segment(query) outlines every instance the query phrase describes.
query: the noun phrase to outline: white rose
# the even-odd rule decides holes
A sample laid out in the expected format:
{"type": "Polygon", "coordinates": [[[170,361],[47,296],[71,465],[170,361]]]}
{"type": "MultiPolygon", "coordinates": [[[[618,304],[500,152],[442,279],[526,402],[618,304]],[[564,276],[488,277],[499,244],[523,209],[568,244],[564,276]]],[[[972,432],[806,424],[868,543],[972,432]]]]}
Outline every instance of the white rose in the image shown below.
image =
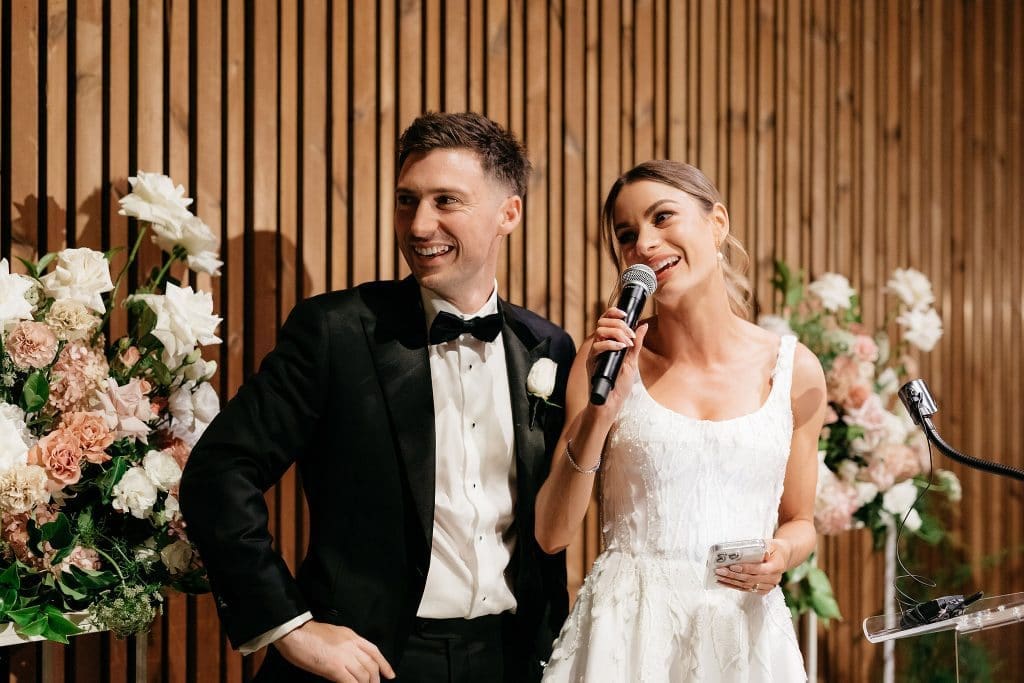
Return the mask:
{"type": "Polygon", "coordinates": [[[214,234],[206,224],[196,216],[191,216],[182,225],[182,236],[179,243],[186,251],[188,255],[187,260],[189,268],[196,271],[203,272],[213,275],[220,275],[219,269],[224,263],[216,258],[220,242],[218,236],[214,234]]]}
{"type": "Polygon", "coordinates": [[[875,499],[879,491],[878,486],[871,482],[857,482],[854,484],[857,494],[858,504],[862,506],[869,503],[875,499]]]}
{"type": "Polygon", "coordinates": [[[31,278],[18,274],[11,274],[7,259],[0,259],[0,330],[5,322],[19,320],[31,320],[33,316],[33,306],[25,296],[33,289],[34,282],[31,278]]]}
{"type": "Polygon", "coordinates": [[[772,332],[780,336],[789,336],[795,334],[788,321],[784,318],[779,316],[766,314],[759,316],[757,323],[759,326],[772,332]]]}
{"type": "Polygon", "coordinates": [[[905,520],[903,516],[898,519],[903,520],[904,528],[912,532],[916,532],[921,527],[922,521],[919,512],[915,509],[911,509],[905,516],[905,520]]]}
{"type": "Polygon", "coordinates": [[[549,358],[540,358],[533,365],[528,373],[527,382],[527,388],[528,392],[544,400],[548,399],[554,391],[557,372],[557,364],[549,358]]]}
{"type": "Polygon", "coordinates": [[[908,310],[899,315],[895,321],[904,328],[904,336],[910,343],[923,351],[931,351],[943,334],[942,320],[934,309],[925,310],[908,310]]]}
{"type": "Polygon", "coordinates": [[[912,309],[921,310],[929,307],[935,300],[930,281],[925,275],[915,269],[896,269],[886,285],[887,291],[896,294],[903,304],[912,309]]]}
{"type": "Polygon", "coordinates": [[[207,381],[212,378],[218,367],[216,361],[211,360],[207,361],[201,358],[197,358],[194,362],[186,364],[181,371],[186,380],[196,383],[207,381]]]}
{"type": "Polygon", "coordinates": [[[152,482],[161,490],[166,492],[179,484],[182,474],[182,470],[173,457],[164,451],[152,450],[143,458],[142,465],[152,482]]]}
{"type": "Polygon", "coordinates": [[[203,291],[193,292],[191,287],[181,288],[168,282],[165,295],[146,294],[133,296],[132,300],[143,300],[157,316],[157,321],[152,333],[164,346],[162,361],[171,368],[177,367],[196,346],[217,343],[221,341],[213,332],[222,319],[212,314],[213,304],[211,293],[203,291]]]}
{"type": "Polygon", "coordinates": [[[0,512],[12,514],[20,514],[28,512],[37,506],[49,502],[51,497],[48,486],[49,480],[45,469],[39,466],[22,464],[18,465],[0,474],[0,512]]]}
{"type": "Polygon", "coordinates": [[[946,488],[949,501],[954,503],[959,502],[962,498],[962,486],[956,474],[948,470],[937,470],[938,478],[942,486],[946,488]]]}
{"type": "Polygon", "coordinates": [[[0,473],[5,472],[16,466],[23,465],[27,462],[27,452],[36,441],[29,431],[24,420],[25,415],[21,408],[15,405],[0,402],[0,473]]]}
{"type": "Polygon", "coordinates": [[[76,248],[59,251],[56,267],[53,272],[40,278],[47,295],[58,300],[73,300],[81,303],[100,314],[106,311],[100,295],[113,289],[108,262],[102,253],[88,248],[76,248]]]}
{"type": "Polygon", "coordinates": [[[899,518],[902,518],[912,507],[918,495],[918,491],[916,486],[912,480],[908,479],[893,486],[883,494],[882,505],[884,509],[899,518]]]}
{"type": "Polygon", "coordinates": [[[187,542],[182,540],[178,540],[161,549],[160,556],[163,563],[172,575],[177,575],[186,572],[191,565],[194,554],[191,545],[187,542]]]}
{"type": "Polygon", "coordinates": [[[207,427],[220,410],[220,401],[213,387],[208,383],[200,384],[197,389],[193,382],[187,382],[172,393],[168,400],[168,409],[172,417],[171,432],[191,447],[196,443],[207,427]]]}
{"type": "Polygon", "coordinates": [[[179,519],[181,515],[180,510],[180,504],[177,498],[172,495],[168,495],[165,500],[163,514],[164,512],[165,521],[169,522],[179,519]]]}
{"type": "Polygon", "coordinates": [[[175,186],[171,178],[165,175],[138,171],[137,176],[128,178],[133,191],[119,200],[121,215],[130,216],[152,224],[155,238],[170,239],[172,243],[180,238],[182,222],[192,215],[187,208],[193,200],[184,196],[185,191],[182,185],[175,186]]]}
{"type": "Polygon", "coordinates": [[[885,401],[899,390],[899,379],[894,369],[890,368],[886,368],[883,372],[879,374],[876,380],[876,386],[879,394],[885,401]]]}
{"type": "Polygon", "coordinates": [[[850,307],[851,297],[855,294],[855,290],[851,287],[847,278],[839,274],[833,273],[826,273],[808,286],[808,290],[821,301],[826,310],[833,311],[850,307]]]}
{"type": "Polygon", "coordinates": [[[129,469],[113,488],[112,492],[114,497],[111,504],[114,509],[123,512],[128,512],[138,519],[144,519],[151,511],[157,499],[158,489],[143,467],[136,466],[129,469]]]}

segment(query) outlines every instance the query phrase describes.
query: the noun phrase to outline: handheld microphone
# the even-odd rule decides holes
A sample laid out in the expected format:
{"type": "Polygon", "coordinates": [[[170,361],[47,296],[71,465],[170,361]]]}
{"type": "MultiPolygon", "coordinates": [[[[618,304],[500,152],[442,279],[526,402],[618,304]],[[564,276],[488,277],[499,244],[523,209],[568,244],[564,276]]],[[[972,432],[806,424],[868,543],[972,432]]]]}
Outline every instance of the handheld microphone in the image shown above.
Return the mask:
{"type": "MultiPolygon", "coordinates": [[[[622,286],[617,307],[625,313],[625,322],[631,329],[635,328],[648,296],[653,295],[657,288],[657,277],[653,269],[644,264],[635,264],[626,269],[620,280],[622,286]]],[[[591,380],[591,389],[590,402],[596,405],[603,405],[606,401],[608,394],[613,388],[627,349],[602,352],[597,358],[595,370],[591,380]]]]}

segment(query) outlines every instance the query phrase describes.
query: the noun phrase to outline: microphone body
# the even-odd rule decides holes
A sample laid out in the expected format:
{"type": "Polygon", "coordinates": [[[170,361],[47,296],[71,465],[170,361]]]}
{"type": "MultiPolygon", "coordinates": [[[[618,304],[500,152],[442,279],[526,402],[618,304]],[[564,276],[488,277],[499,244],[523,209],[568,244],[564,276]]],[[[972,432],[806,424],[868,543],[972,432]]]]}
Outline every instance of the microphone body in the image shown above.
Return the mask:
{"type": "MultiPolygon", "coordinates": [[[[626,269],[621,278],[622,285],[617,307],[625,313],[625,322],[631,329],[635,328],[647,299],[657,288],[656,274],[651,268],[643,264],[636,264],[626,269]]],[[[613,389],[627,349],[607,351],[598,355],[594,372],[591,379],[591,387],[590,402],[596,405],[602,405],[606,402],[609,392],[613,389]]]]}

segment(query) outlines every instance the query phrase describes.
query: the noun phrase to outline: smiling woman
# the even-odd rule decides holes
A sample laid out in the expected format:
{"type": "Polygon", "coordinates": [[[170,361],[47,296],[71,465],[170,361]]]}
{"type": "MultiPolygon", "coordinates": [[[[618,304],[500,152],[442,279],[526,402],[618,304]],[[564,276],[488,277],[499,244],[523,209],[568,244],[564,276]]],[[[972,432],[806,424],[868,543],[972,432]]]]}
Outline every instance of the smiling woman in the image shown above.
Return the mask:
{"type": "MultiPolygon", "coordinates": [[[[619,194],[626,188],[643,180],[678,189],[681,195],[674,200],[655,201],[643,212],[659,225],[675,212],[700,214],[712,221],[717,227],[715,234],[715,247],[732,311],[748,320],[751,312],[751,287],[746,275],[750,260],[745,248],[729,229],[729,217],[719,191],[700,169],[688,164],[664,160],[654,160],[640,164],[616,180],[609,192],[603,211],[603,237],[610,256],[617,268],[622,269],[621,256],[626,245],[637,238],[636,228],[617,220],[614,212],[619,194]]],[[[656,271],[676,263],[663,260],[652,266],[656,271]]],[[[659,285],[662,279],[659,272],[659,285]]]]}
{"type": "Polygon", "coordinates": [[[813,520],[818,435],[824,415],[825,389],[821,364],[792,334],[781,338],[749,322],[748,288],[741,269],[728,265],[725,248],[745,261],[745,251],[729,234],[729,217],[716,189],[697,168],[668,160],[643,163],[616,180],[603,209],[605,233],[618,266],[644,264],[657,271],[657,313],[632,331],[618,308],[605,311],[593,336],[584,343],[571,372],[566,397],[567,421],[549,477],[537,498],[537,539],[549,553],[567,545],[581,524],[599,472],[605,551],[596,559],[554,647],[544,681],[641,680],[795,681],[804,679],[803,663],[779,583],[784,572],[806,560],[816,541],[813,520]],[[603,353],[628,349],[618,380],[602,406],[587,402],[587,379],[603,353]],[[762,546],[763,552],[704,571],[710,549],[735,542],[762,546]]]}

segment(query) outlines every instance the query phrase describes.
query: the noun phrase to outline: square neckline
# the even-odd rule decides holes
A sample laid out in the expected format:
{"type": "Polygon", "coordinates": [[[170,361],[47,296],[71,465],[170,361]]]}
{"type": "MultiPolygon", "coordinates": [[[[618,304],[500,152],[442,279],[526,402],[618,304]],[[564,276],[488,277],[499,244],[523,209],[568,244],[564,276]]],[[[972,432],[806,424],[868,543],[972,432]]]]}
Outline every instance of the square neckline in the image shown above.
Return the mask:
{"type": "Polygon", "coordinates": [[[751,412],[728,418],[718,420],[694,417],[667,407],[651,396],[642,377],[638,363],[636,379],[642,393],[650,403],[663,411],[689,422],[698,424],[719,425],[726,424],[755,417],[761,414],[772,403],[778,384],[776,376],[781,367],[784,348],[788,339],[794,335],[785,335],[780,337],[776,354],[775,364],[768,379],[771,384],[768,395],[759,407],[751,412]]]}

